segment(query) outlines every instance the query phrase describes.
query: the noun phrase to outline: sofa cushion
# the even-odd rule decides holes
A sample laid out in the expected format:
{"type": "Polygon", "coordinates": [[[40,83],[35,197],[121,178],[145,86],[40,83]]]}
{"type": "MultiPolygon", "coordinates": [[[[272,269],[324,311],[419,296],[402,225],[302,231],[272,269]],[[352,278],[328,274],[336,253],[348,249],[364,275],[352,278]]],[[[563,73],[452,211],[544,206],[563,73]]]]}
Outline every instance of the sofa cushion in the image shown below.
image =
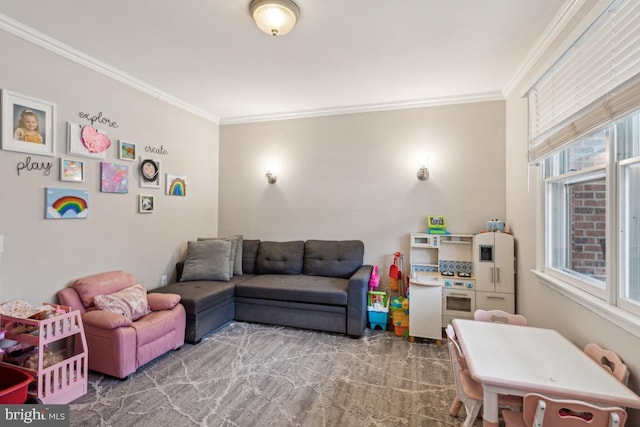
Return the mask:
{"type": "Polygon", "coordinates": [[[304,241],[275,242],[267,241],[262,241],[260,244],[256,261],[256,274],[301,274],[303,269],[304,241]]]}
{"type": "Polygon", "coordinates": [[[363,242],[358,240],[339,241],[321,240],[309,240],[305,242],[304,255],[304,262],[303,273],[307,275],[333,277],[349,278],[363,265],[364,246],[363,242]]]}
{"type": "Polygon", "coordinates": [[[229,268],[230,264],[231,242],[227,240],[205,240],[203,241],[188,241],[187,252],[184,267],[180,281],[204,280],[225,281],[229,281],[231,277],[229,268]]]}
{"type": "Polygon", "coordinates": [[[150,291],[150,296],[154,293],[171,293],[181,295],[180,303],[184,306],[185,310],[188,315],[194,315],[214,306],[224,300],[233,298],[235,285],[239,282],[252,277],[251,275],[245,275],[241,276],[236,276],[228,282],[210,281],[197,281],[179,282],[173,283],[163,287],[154,289],[150,291]]]}
{"type": "Polygon", "coordinates": [[[97,309],[119,314],[129,318],[134,321],[151,312],[148,302],[145,287],[139,283],[135,285],[117,292],[105,295],[96,295],[94,298],[94,303],[97,309]]]}
{"type": "Polygon", "coordinates": [[[243,274],[255,274],[256,260],[260,244],[260,240],[248,239],[243,239],[242,267],[243,274]]]}
{"type": "Polygon", "coordinates": [[[345,279],[316,276],[266,274],[268,275],[257,275],[236,285],[235,295],[238,297],[255,298],[270,300],[293,301],[293,302],[338,305],[346,306],[348,298],[347,290],[349,281],[345,279]]]}
{"type": "Polygon", "coordinates": [[[113,293],[132,286],[137,283],[135,277],[131,274],[121,271],[112,271],[89,276],[76,280],[72,286],[76,291],[80,297],[84,306],[88,308],[94,305],[94,297],[97,295],[104,295],[113,293]]]}

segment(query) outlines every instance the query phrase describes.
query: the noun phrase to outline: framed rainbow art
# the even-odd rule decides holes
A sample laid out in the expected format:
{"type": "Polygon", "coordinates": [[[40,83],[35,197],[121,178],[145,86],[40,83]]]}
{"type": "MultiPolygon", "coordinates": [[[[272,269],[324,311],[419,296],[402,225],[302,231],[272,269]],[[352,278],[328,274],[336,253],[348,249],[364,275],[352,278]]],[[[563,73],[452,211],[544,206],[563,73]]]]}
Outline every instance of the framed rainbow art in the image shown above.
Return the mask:
{"type": "Polygon", "coordinates": [[[89,212],[88,205],[88,191],[72,189],[45,187],[46,194],[45,207],[46,205],[45,219],[82,219],[87,218],[89,212]]]}
{"type": "Polygon", "coordinates": [[[176,196],[186,196],[187,184],[187,176],[180,176],[166,173],[166,194],[176,196]]]}

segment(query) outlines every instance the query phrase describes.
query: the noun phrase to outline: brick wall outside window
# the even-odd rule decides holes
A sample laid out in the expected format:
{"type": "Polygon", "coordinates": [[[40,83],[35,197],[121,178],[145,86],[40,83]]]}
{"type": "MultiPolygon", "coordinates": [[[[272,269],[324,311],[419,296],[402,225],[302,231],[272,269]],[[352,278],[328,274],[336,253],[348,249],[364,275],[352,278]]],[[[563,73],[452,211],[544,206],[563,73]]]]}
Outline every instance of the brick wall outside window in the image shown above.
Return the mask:
{"type": "Polygon", "coordinates": [[[605,281],[606,270],[605,265],[605,226],[606,200],[605,179],[595,181],[570,185],[571,196],[570,201],[571,205],[570,209],[572,229],[571,234],[571,268],[576,272],[590,276],[601,281],[605,281]]]}

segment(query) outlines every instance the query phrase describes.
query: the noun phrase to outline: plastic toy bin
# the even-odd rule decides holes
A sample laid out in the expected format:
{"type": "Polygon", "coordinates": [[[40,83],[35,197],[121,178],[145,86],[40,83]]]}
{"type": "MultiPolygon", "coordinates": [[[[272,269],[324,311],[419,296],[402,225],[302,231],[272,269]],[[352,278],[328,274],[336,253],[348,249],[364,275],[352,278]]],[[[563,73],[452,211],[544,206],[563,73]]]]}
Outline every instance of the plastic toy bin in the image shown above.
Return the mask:
{"type": "Polygon", "coordinates": [[[27,400],[27,395],[28,385],[33,381],[33,377],[25,371],[5,365],[0,365],[0,404],[24,404],[27,400]]]}
{"type": "Polygon", "coordinates": [[[368,312],[368,316],[370,327],[373,331],[378,325],[382,331],[386,330],[387,324],[388,312],[384,311],[376,311],[370,310],[368,312]]]}

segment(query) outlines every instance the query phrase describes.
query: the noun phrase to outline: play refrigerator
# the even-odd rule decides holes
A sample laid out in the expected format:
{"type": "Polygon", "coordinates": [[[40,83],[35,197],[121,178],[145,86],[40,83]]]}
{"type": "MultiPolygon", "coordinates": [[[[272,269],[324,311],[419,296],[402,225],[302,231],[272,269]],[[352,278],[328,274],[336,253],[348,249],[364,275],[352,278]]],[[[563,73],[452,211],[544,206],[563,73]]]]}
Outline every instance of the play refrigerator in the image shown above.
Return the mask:
{"type": "Polygon", "coordinates": [[[33,347],[38,356],[36,369],[30,369],[25,367],[8,364],[29,373],[33,377],[36,387],[29,393],[42,403],[53,404],[66,404],[86,394],[88,373],[87,347],[81,315],[79,311],[71,311],[70,307],[50,304],[59,309],[62,313],[44,320],[37,320],[20,318],[4,315],[0,316],[0,324],[8,328],[5,338],[17,341],[24,346],[33,347]],[[46,366],[43,355],[51,353],[49,349],[57,346],[66,347],[57,358],[55,363],[46,366]],[[17,325],[17,327],[30,329],[30,333],[12,333],[11,325],[17,325]]]}

